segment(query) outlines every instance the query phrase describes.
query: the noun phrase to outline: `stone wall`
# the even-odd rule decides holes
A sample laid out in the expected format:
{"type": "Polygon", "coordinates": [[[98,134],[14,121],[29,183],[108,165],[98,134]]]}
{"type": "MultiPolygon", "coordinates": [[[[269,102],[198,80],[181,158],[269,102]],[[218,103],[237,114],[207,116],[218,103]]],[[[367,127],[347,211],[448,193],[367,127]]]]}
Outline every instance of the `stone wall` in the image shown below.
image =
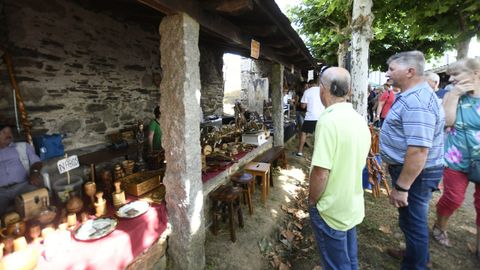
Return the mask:
{"type": "MultiPolygon", "coordinates": [[[[119,14],[110,13],[87,7],[88,3],[95,4],[95,0],[87,2],[51,0],[47,1],[25,0],[4,0],[0,6],[0,33],[6,33],[8,49],[12,56],[16,76],[35,133],[63,133],[68,136],[63,140],[67,150],[104,143],[108,143],[107,134],[129,127],[138,119],[147,122],[151,117],[154,106],[159,103],[159,85],[161,78],[158,25],[160,20],[153,24],[138,23],[124,20],[119,14]]],[[[5,64],[0,65],[0,119],[12,119],[14,115],[13,111],[12,90],[5,64]]]]}
{"type": "Polygon", "coordinates": [[[251,111],[255,111],[263,115],[263,101],[269,99],[270,83],[269,76],[271,76],[271,63],[264,61],[247,59],[243,57],[241,65],[241,102],[244,107],[251,111]]]}
{"type": "Polygon", "coordinates": [[[204,117],[215,114],[219,116],[223,116],[224,79],[223,81],[223,56],[224,52],[221,50],[213,48],[210,46],[202,46],[200,43],[200,65],[201,87],[201,106],[204,117]]]}

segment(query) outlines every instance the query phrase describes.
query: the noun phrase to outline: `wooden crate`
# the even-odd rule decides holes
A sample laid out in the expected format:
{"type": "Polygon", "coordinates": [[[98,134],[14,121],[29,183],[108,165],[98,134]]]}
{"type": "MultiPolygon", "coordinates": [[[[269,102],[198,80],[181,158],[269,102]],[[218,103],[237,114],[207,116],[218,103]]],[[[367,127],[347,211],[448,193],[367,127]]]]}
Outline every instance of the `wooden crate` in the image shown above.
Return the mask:
{"type": "Polygon", "coordinates": [[[120,179],[122,183],[122,189],[127,193],[135,196],[139,196],[152,190],[161,185],[161,178],[163,174],[163,170],[155,170],[153,171],[138,172],[120,179]]]}

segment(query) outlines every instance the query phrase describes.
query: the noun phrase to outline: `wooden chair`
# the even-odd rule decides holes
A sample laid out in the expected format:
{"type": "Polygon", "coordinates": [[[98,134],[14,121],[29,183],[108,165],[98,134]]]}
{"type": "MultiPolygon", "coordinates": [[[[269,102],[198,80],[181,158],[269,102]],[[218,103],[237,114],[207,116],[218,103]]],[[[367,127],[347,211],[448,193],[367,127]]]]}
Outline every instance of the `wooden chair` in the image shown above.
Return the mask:
{"type": "Polygon", "coordinates": [[[252,196],[253,190],[255,183],[254,178],[252,174],[240,172],[235,174],[231,176],[230,180],[231,180],[234,186],[239,186],[243,188],[243,198],[244,204],[248,204],[249,211],[249,215],[253,215],[253,208],[251,196],[252,196]]]}
{"type": "Polygon", "coordinates": [[[242,188],[230,186],[222,185],[210,194],[210,197],[212,201],[212,208],[213,222],[212,226],[213,234],[217,236],[218,228],[218,218],[222,218],[223,222],[226,220],[226,216],[228,213],[230,231],[231,239],[232,243],[236,241],[236,237],[234,223],[234,212],[237,212],[239,225],[242,229],[244,227],[243,218],[241,209],[240,204],[240,195],[243,193],[242,188]]]}

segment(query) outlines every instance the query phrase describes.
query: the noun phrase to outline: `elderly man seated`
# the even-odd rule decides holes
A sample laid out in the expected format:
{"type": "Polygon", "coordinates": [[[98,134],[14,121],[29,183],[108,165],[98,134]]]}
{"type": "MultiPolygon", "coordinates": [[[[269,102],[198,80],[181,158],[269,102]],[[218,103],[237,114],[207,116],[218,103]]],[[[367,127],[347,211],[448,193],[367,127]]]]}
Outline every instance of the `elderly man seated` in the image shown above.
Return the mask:
{"type": "Polygon", "coordinates": [[[43,180],[40,172],[42,164],[39,158],[35,153],[33,147],[27,143],[23,142],[14,143],[13,138],[12,127],[7,124],[0,123],[0,216],[14,208],[14,201],[15,197],[24,193],[32,191],[43,186],[43,180]]]}

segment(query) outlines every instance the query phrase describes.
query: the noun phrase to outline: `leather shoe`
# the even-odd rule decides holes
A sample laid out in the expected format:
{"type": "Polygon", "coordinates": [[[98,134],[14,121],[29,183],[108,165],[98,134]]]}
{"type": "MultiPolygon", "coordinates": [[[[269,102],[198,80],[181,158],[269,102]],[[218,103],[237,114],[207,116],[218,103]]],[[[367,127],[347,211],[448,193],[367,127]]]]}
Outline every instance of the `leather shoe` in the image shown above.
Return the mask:
{"type": "MultiPolygon", "coordinates": [[[[387,248],[387,254],[394,258],[401,260],[402,260],[405,255],[405,249],[401,249],[387,248]]],[[[427,269],[432,269],[432,262],[430,261],[428,262],[427,263],[427,269]]]]}
{"type": "Polygon", "coordinates": [[[388,248],[387,250],[387,254],[394,258],[401,260],[405,255],[405,249],[400,249],[388,248]]]}

